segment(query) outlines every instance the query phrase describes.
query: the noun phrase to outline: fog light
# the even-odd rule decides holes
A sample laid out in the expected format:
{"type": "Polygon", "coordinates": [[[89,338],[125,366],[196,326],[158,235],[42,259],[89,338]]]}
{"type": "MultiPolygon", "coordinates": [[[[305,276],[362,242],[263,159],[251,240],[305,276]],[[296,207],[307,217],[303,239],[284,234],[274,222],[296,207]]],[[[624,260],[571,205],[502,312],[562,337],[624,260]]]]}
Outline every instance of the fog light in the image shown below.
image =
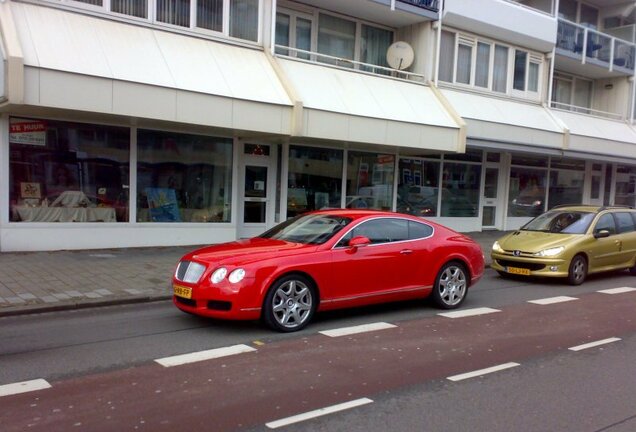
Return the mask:
{"type": "Polygon", "coordinates": [[[554,272],[556,272],[558,268],[557,266],[550,266],[550,270],[554,272]]]}

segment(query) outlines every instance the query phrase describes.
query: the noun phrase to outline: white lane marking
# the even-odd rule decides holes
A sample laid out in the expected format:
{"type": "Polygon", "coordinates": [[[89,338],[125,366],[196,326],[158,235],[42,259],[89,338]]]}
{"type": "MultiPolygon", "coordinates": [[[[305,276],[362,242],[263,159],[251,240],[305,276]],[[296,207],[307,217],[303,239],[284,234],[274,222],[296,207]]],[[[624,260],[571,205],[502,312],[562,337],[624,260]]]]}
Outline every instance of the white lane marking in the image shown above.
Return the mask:
{"type": "Polygon", "coordinates": [[[232,346],[191,353],[153,360],[165,367],[169,367],[192,363],[202,361],[224,357],[243,353],[256,351],[256,349],[246,345],[236,345],[232,346]]]}
{"type": "Polygon", "coordinates": [[[448,380],[455,381],[459,381],[488,374],[507,369],[515,367],[520,366],[520,364],[513,362],[502,364],[487,368],[466,373],[447,377],[448,380]]]}
{"type": "Polygon", "coordinates": [[[441,313],[437,314],[448,318],[458,318],[474,316],[499,312],[501,310],[484,307],[478,308],[468,309],[457,311],[451,312],[441,313]]]}
{"type": "Polygon", "coordinates": [[[3,385],[0,386],[0,397],[24,393],[39,390],[47,389],[52,387],[46,380],[42,379],[33,380],[9,384],[3,385]]]}
{"type": "Polygon", "coordinates": [[[628,287],[620,287],[618,288],[617,288],[602,290],[597,291],[597,292],[607,294],[619,294],[629,292],[636,291],[636,288],[628,287]]]}
{"type": "Polygon", "coordinates": [[[373,402],[373,400],[366,398],[359,399],[319,409],[305,413],[266,423],[266,426],[271,429],[274,429],[307,420],[349,409],[368,404],[373,402]]]}
{"type": "Polygon", "coordinates": [[[331,337],[338,337],[355,334],[380,330],[397,327],[395,325],[384,322],[380,322],[376,323],[366,324],[355,326],[336,329],[331,330],[321,331],[318,333],[331,337]]]}
{"type": "Polygon", "coordinates": [[[541,305],[546,305],[564,302],[576,300],[578,300],[578,298],[571,297],[565,296],[556,296],[558,297],[553,297],[547,298],[528,301],[528,303],[531,303],[541,305]]]}
{"type": "Polygon", "coordinates": [[[619,341],[622,339],[615,337],[612,338],[610,338],[584,344],[568,348],[569,350],[574,351],[580,351],[586,349],[595,347],[619,341]]]}

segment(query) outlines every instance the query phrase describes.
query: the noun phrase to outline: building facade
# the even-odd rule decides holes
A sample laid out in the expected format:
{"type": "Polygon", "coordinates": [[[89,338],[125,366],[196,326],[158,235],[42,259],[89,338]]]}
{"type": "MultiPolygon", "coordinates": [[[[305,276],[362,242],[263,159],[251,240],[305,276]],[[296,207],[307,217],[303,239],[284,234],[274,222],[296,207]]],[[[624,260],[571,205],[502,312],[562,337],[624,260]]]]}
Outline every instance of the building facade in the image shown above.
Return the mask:
{"type": "Polygon", "coordinates": [[[254,236],[278,223],[303,212],[326,207],[374,208],[408,212],[433,219],[460,231],[517,228],[534,216],[560,203],[636,204],[636,132],[634,125],[635,2],[559,0],[445,0],[349,0],[345,2],[326,0],[8,0],[0,3],[0,26],[4,69],[0,72],[0,251],[18,251],[207,244],[254,236]]]}

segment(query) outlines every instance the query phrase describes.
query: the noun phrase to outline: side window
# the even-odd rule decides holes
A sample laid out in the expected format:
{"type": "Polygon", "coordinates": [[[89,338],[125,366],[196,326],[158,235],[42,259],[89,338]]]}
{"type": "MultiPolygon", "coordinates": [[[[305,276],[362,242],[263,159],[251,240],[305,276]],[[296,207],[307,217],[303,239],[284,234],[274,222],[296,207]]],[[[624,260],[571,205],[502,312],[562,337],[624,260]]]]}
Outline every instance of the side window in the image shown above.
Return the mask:
{"type": "Polygon", "coordinates": [[[353,237],[360,236],[364,236],[370,239],[372,244],[384,243],[396,241],[405,240],[408,238],[408,225],[406,220],[394,219],[384,219],[376,219],[365,222],[353,229],[353,237]]]}
{"type": "Polygon", "coordinates": [[[614,219],[612,215],[608,213],[601,216],[594,229],[595,233],[601,230],[608,230],[612,234],[616,234],[616,229],[614,219]]]}
{"type": "Polygon", "coordinates": [[[631,232],[635,230],[634,221],[629,212],[620,212],[615,214],[618,225],[618,233],[624,233],[631,232]]]}
{"type": "Polygon", "coordinates": [[[433,228],[426,224],[412,221],[408,221],[408,235],[409,239],[419,239],[428,237],[433,233],[433,228]]]}

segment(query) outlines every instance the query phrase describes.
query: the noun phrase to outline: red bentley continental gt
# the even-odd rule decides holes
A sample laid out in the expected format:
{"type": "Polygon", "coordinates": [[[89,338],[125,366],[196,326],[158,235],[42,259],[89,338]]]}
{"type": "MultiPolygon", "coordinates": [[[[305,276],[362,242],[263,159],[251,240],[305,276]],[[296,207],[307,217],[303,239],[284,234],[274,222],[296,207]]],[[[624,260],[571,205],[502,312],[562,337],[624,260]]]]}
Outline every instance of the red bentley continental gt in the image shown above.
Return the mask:
{"type": "Polygon", "coordinates": [[[444,309],[457,308],[465,300],[468,288],[480,279],[484,270],[484,259],[480,246],[471,239],[436,223],[413,216],[389,212],[339,209],[306,213],[284,222],[255,238],[206,247],[187,254],[180,261],[173,277],[173,302],[182,311],[208,317],[227,319],[261,319],[274,330],[288,332],[300,330],[308,324],[316,311],[320,311],[432,296],[436,305],[444,309]]]}

